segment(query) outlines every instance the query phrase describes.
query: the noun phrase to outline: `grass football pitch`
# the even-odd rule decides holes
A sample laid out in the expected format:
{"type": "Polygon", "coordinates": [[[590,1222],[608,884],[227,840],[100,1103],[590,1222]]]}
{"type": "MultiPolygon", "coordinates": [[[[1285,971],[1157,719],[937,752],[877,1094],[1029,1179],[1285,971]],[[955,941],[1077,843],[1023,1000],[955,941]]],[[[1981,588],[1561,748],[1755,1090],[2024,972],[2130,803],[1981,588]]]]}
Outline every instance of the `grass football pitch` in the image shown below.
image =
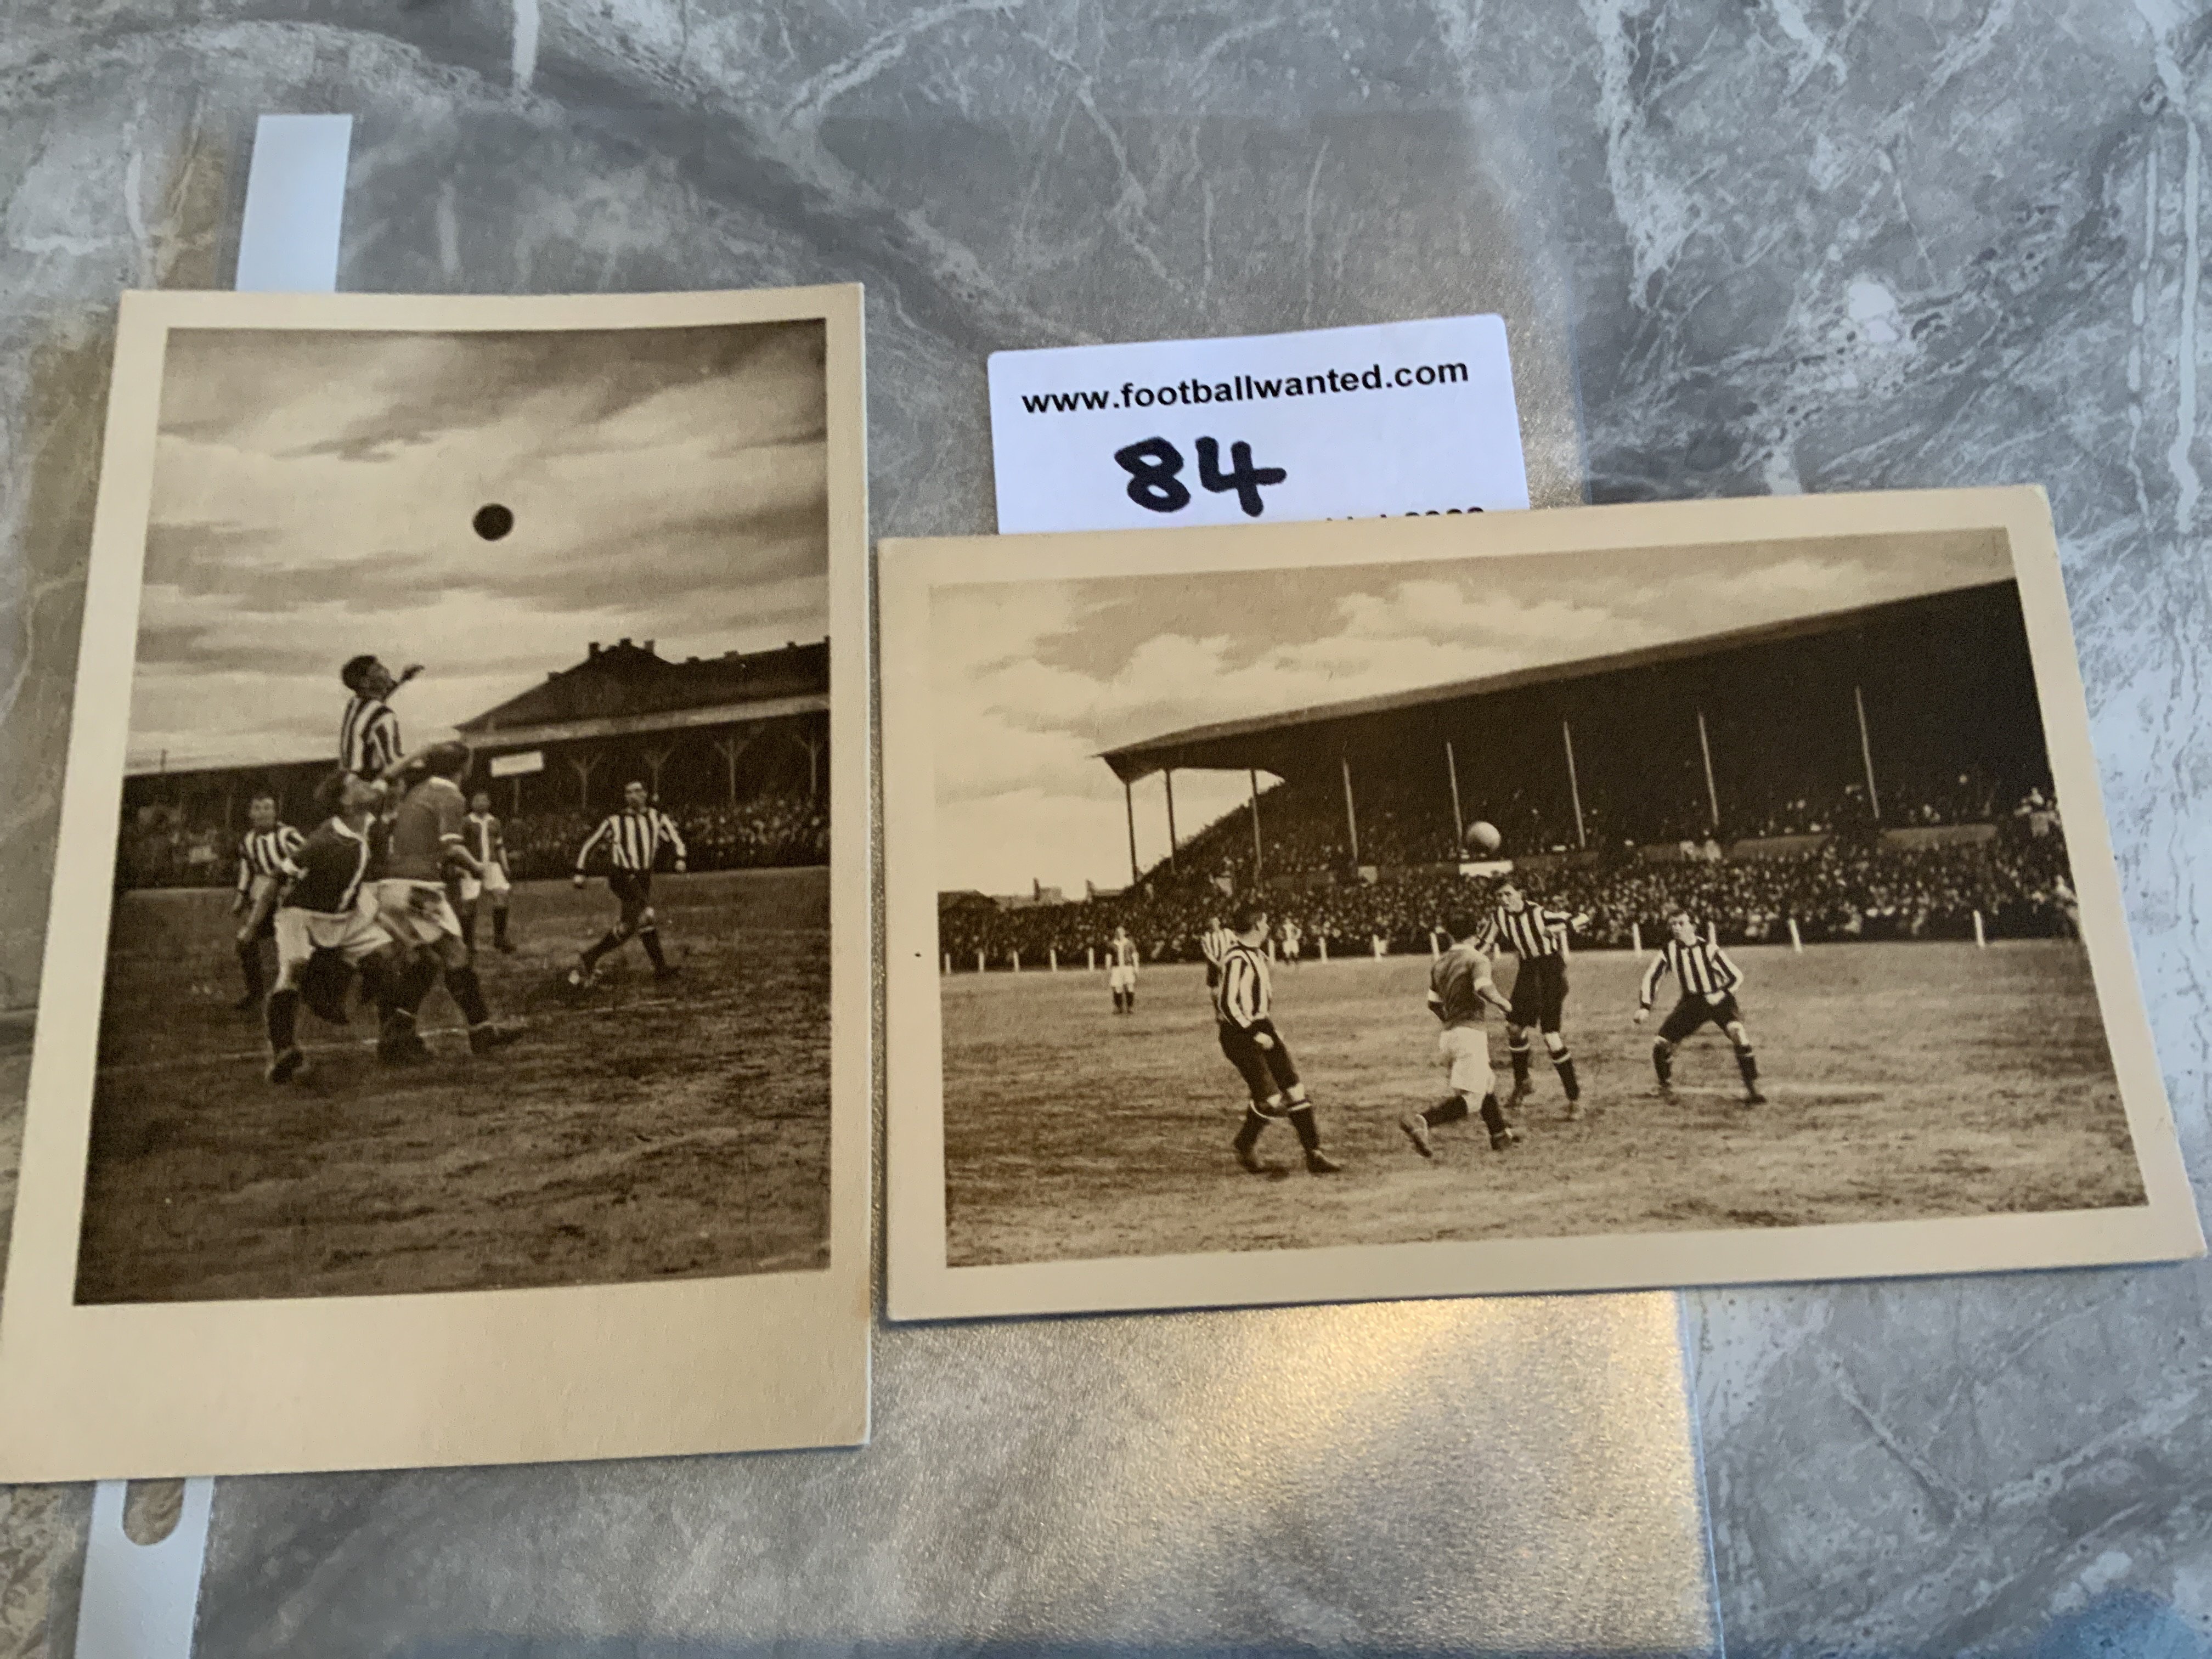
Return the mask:
{"type": "MultiPolygon", "coordinates": [[[[1648,1055],[1658,1018],[1673,1004],[1671,981],[1650,1024],[1631,1024],[1643,956],[1595,952],[1575,957],[1565,1027],[1583,1080],[1584,1117],[1571,1123],[1539,1045],[1522,1146],[1494,1154],[1474,1122],[1440,1129],[1434,1164],[1415,1156],[1397,1120],[1444,1095],[1423,957],[1340,960],[1276,969],[1275,1017],[1319,1109],[1325,1143],[1346,1167],[1334,1177],[1306,1176],[1287,1127],[1271,1127],[1261,1147],[1284,1178],[1257,1180],[1237,1169],[1229,1146],[1243,1105],[1241,1083],[1218,1049],[1200,969],[1146,968],[1133,1017],[1114,1017],[1100,973],[963,975],[943,981],[949,1264],[959,1266],[1233,1250],[1778,1226],[2103,1207],[2145,1201],[2083,952],[2070,940],[1994,945],[1879,944],[1741,950],[1744,1010],[1770,1103],[1747,1107],[1729,1044],[1709,1027],[1677,1052],[1674,1102],[1658,1100],[1648,1055]]],[[[1501,1097],[1510,1082],[1502,1024],[1492,1024],[1501,1097]]]]}
{"type": "Polygon", "coordinates": [[[604,932],[616,908],[603,882],[526,884],[513,900],[514,956],[492,951],[488,910],[478,929],[479,967],[495,1015],[526,1030],[514,1047],[475,1060],[444,989],[433,990],[422,1015],[434,1063],[395,1072],[375,1062],[374,1010],[356,1012],[350,1030],[299,1017],[313,1071],[303,1084],[269,1085],[261,1016],[230,1007],[241,989],[224,890],[143,891],[119,896],[112,931],[77,1285],[78,1301],[103,1303],[368,1294],[608,1283],[813,1268],[827,1265],[829,1120],[828,885],[824,870],[657,876],[653,900],[677,979],[657,985],[635,942],[602,964],[599,986],[574,997],[556,988],[580,947],[604,932]]]}

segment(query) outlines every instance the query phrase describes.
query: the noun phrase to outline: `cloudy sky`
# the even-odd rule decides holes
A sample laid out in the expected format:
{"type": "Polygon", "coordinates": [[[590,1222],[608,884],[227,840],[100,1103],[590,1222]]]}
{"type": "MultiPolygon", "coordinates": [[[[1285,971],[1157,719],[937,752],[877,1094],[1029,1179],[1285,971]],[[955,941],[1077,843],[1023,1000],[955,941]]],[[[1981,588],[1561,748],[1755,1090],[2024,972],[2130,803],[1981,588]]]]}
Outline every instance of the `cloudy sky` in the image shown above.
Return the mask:
{"type": "Polygon", "coordinates": [[[427,671],[395,699],[410,747],[584,657],[588,641],[653,638],[665,657],[770,647],[826,634],[825,409],[821,325],[812,322],[674,329],[475,334],[181,331],[172,335],[165,374],[134,687],[131,757],[133,766],[305,758],[332,752],[345,697],[337,667],[359,651],[427,671]],[[497,544],[477,537],[471,520],[489,501],[510,507],[515,528],[497,544]]]}
{"type": "MultiPolygon", "coordinates": [[[[1121,786],[1097,756],[1102,750],[1200,723],[1249,717],[1558,662],[2000,579],[2012,574],[1995,538],[1977,533],[1696,550],[1632,551],[1291,570],[963,586],[936,590],[933,621],[938,745],[939,889],[1025,891],[1034,879],[1079,896],[1086,879],[1113,887],[1128,880],[1128,856],[1121,786]]],[[[1176,825],[1185,837],[1246,798],[1243,775],[1177,771],[1176,825]]],[[[1162,781],[1156,775],[1136,786],[1139,858],[1147,866],[1166,852],[1162,781]]]]}

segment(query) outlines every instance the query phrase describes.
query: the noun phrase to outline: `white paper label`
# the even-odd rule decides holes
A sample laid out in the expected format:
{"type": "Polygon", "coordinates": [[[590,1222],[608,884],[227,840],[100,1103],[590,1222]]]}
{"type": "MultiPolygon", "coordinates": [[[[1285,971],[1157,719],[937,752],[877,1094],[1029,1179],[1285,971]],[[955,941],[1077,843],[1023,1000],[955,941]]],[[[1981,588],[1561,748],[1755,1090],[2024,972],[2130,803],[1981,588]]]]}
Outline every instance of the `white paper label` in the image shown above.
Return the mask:
{"type": "Polygon", "coordinates": [[[997,352],[988,361],[999,532],[1006,533],[1264,522],[1527,508],[1528,495],[1504,319],[1482,315],[1260,336],[997,352]]]}

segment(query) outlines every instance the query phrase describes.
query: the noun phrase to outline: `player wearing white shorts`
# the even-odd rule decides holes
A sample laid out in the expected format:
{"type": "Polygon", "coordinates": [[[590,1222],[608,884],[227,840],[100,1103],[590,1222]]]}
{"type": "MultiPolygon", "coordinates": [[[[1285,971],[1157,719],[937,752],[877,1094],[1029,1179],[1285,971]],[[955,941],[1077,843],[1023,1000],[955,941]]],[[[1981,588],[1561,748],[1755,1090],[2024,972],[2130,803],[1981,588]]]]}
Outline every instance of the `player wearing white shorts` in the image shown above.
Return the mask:
{"type": "Polygon", "coordinates": [[[516,948],[507,935],[512,881],[501,823],[492,812],[489,792],[479,790],[472,796],[465,835],[466,847],[481,867],[481,876],[463,875],[458,883],[464,941],[474,954],[476,926],[481,904],[488,900],[492,915],[495,947],[502,953],[513,953],[516,948]]]}
{"type": "Polygon", "coordinates": [[[377,923],[411,955],[392,1005],[385,1012],[378,1057],[391,1064],[417,1063],[428,1056],[416,1029],[418,1007],[441,977],[467,1022],[471,1050],[480,1054],[513,1041],[514,1033],[495,1027],[445,884],[448,869],[481,878],[481,867],[465,845],[465,801],[457,781],[469,769],[469,750],[458,742],[434,744],[422,757],[430,775],[410,788],[393,816],[386,870],[375,886],[377,923]]]}
{"type": "Polygon", "coordinates": [[[1117,927],[1107,947],[1108,985],[1116,1014],[1133,1014],[1136,992],[1139,951],[1125,927],[1117,927]]]}
{"type": "MultiPolygon", "coordinates": [[[[277,981],[267,997],[264,1015],[272,1058],[266,1073],[272,1083],[283,1083],[305,1074],[307,1060],[296,1042],[297,1012],[311,965],[333,959],[356,971],[378,1002],[388,1002],[397,962],[392,937],[374,921],[374,903],[367,879],[373,859],[369,834],[380,792],[356,775],[338,771],[326,778],[316,791],[317,805],[329,816],[289,858],[294,875],[272,920],[277,957],[277,981]]],[[[342,970],[331,995],[337,998],[344,987],[342,970]]]]}
{"type": "Polygon", "coordinates": [[[1485,1019],[1487,1009],[1510,1012],[1510,1004],[1494,985],[1489,958],[1469,937],[1442,953],[1432,966],[1427,1006],[1443,1026],[1436,1046],[1439,1062],[1448,1069],[1450,1094],[1423,1111],[1406,1115],[1400,1125],[1417,1152],[1425,1158],[1436,1156],[1431,1130],[1477,1112],[1488,1132],[1492,1150],[1502,1151],[1521,1140],[1521,1133],[1507,1125],[1495,1092],[1485,1019]]]}

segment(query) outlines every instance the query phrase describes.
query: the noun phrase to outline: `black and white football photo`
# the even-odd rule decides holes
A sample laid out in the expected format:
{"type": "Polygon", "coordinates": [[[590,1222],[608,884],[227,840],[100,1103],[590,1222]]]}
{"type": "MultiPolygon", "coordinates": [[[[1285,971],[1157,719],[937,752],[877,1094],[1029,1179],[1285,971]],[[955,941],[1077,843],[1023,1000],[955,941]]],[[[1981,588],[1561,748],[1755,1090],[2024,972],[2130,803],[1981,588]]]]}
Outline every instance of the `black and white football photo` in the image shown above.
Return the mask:
{"type": "Polygon", "coordinates": [[[830,692],[824,325],[799,321],[531,332],[198,328],[172,333],[163,368],[76,1289],[78,1303],[195,1302],[621,1283],[820,1268],[830,1227],[830,692]]]}

